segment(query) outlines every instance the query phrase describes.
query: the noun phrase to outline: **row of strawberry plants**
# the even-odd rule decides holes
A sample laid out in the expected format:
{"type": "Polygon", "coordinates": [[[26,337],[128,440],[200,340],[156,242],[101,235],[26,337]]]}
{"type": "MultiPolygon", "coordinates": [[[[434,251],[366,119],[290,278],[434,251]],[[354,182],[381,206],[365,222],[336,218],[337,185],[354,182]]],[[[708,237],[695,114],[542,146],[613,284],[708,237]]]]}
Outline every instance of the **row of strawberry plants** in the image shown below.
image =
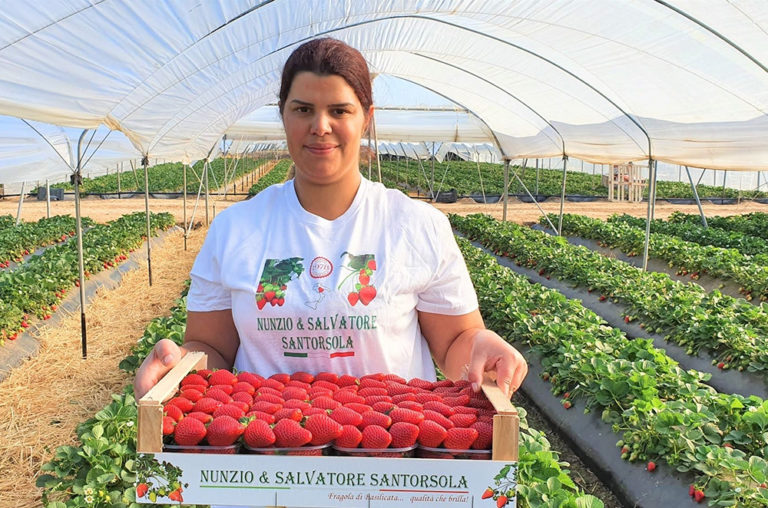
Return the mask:
{"type": "MultiPolygon", "coordinates": [[[[44,474],[37,479],[37,485],[43,489],[43,504],[50,508],[62,508],[86,505],[137,508],[135,485],[137,471],[136,435],[137,410],[131,387],[127,387],[123,394],[113,396],[113,402],[89,420],[78,426],[77,435],[82,445],[58,447],[52,460],[41,467],[44,474]],[[87,453],[83,450],[92,450],[98,453],[87,453]]],[[[560,462],[542,433],[528,426],[524,410],[520,407],[520,452],[518,464],[518,506],[524,508],[546,506],[569,508],[602,508],[603,503],[593,496],[584,494],[578,489],[564,468],[567,464],[560,462]]],[[[186,317],[185,298],[181,298],[168,317],[158,318],[149,323],[144,333],[130,353],[120,364],[120,368],[132,375],[158,340],[168,338],[181,345],[183,339],[186,317]]]]}
{"type": "MultiPolygon", "coordinates": [[[[708,226],[725,230],[739,232],[750,235],[759,237],[764,239],[768,239],[768,213],[760,212],[752,212],[747,214],[728,216],[715,216],[707,218],[708,226]]],[[[701,224],[700,215],[686,214],[679,212],[675,212],[667,219],[671,222],[678,223],[682,223],[701,224]]]]}
{"type": "MultiPolygon", "coordinates": [[[[77,242],[67,242],[47,249],[40,255],[33,256],[16,270],[0,272],[0,300],[2,304],[0,316],[0,344],[7,338],[12,340],[28,326],[29,314],[48,320],[64,295],[74,284],[78,286],[77,242]]],[[[124,216],[107,224],[94,226],[83,234],[83,257],[86,276],[111,267],[127,259],[127,252],[138,247],[146,237],[146,220],[143,211],[124,216]]],[[[167,229],[176,222],[170,213],[151,214],[151,233],[167,229]]]]}
{"type": "Polygon", "coordinates": [[[718,506],[763,506],[768,503],[768,463],[764,458],[768,449],[768,404],[759,398],[717,393],[704,383],[708,375],[694,371],[684,371],[670,358],[646,339],[629,340],[621,331],[610,327],[598,316],[575,300],[569,300],[560,293],[529,282],[462,238],[458,240],[478,294],[481,310],[488,326],[513,343],[530,345],[533,352],[541,358],[544,379],[551,382],[553,394],[561,397],[566,410],[581,402],[587,411],[601,411],[601,418],[624,438],[617,443],[623,459],[646,462],[651,473],[662,460],[678,471],[694,473],[696,479],[689,492],[718,506]]]}
{"type": "Polygon", "coordinates": [[[3,214],[5,215],[0,215],[0,230],[13,226],[15,223],[15,218],[9,214],[3,214]]]}
{"type": "Polygon", "coordinates": [[[259,178],[257,182],[251,186],[248,192],[248,196],[254,196],[266,188],[271,185],[280,183],[285,180],[292,163],[292,161],[288,159],[283,159],[278,162],[271,170],[259,178]]]}
{"type": "MultiPolygon", "coordinates": [[[[12,261],[21,261],[23,257],[38,248],[66,241],[70,237],[75,235],[76,222],[74,217],[67,215],[61,215],[48,218],[43,218],[36,222],[23,222],[16,226],[0,230],[0,268],[7,268],[12,261]]],[[[82,217],[82,224],[86,227],[93,225],[93,221],[87,217],[82,217]]]]}
{"type": "MultiPolygon", "coordinates": [[[[710,246],[704,246],[685,241],[670,235],[658,233],[651,233],[648,248],[649,256],[664,260],[672,267],[677,268],[680,275],[690,274],[695,280],[700,274],[707,273],[718,278],[733,280],[740,285],[740,292],[744,293],[747,300],[751,300],[756,297],[763,301],[768,300],[768,266],[754,261],[751,256],[744,255],[734,249],[726,249],[710,246]]],[[[631,256],[644,252],[645,231],[623,224],[613,224],[589,217],[571,214],[564,214],[562,233],[567,236],[577,236],[597,241],[602,246],[619,249],[631,256]]],[[[557,220],[557,216],[551,213],[550,220],[557,220]]],[[[546,225],[546,220],[542,218],[540,222],[546,225]]]]}
{"type": "Polygon", "coordinates": [[[604,256],[582,246],[572,245],[564,239],[512,223],[498,221],[486,215],[463,216],[451,215],[451,222],[455,228],[494,251],[515,259],[516,264],[539,270],[540,274],[559,278],[600,293],[603,300],[610,298],[625,305],[627,310],[626,322],[638,319],[647,330],[665,332],[667,340],[686,348],[688,354],[695,355],[704,349],[710,353],[719,367],[765,373],[768,369],[768,312],[741,299],[723,295],[718,290],[708,293],[696,284],[679,282],[662,273],[643,271],[625,262],[604,256]]]}
{"type": "MultiPolygon", "coordinates": [[[[183,190],[183,179],[184,165],[179,162],[157,164],[148,168],[149,192],[179,192],[183,190]]],[[[264,161],[260,159],[242,158],[237,162],[234,177],[230,175],[235,159],[228,159],[218,158],[210,161],[209,190],[215,190],[224,184],[225,166],[229,178],[237,178],[254,170],[264,161]]],[[[117,172],[92,178],[84,178],[81,190],[82,194],[91,194],[114,193],[118,192],[118,179],[117,172]]],[[[124,171],[120,173],[120,190],[127,193],[144,191],[144,178],[143,169],[139,168],[135,171],[124,171]]],[[[188,168],[187,173],[187,192],[198,192],[199,182],[188,168]]],[[[191,166],[201,179],[204,161],[199,161],[191,166]]],[[[72,184],[64,182],[51,186],[68,190],[73,190],[72,184]]]]}
{"type": "MultiPolygon", "coordinates": [[[[735,231],[729,231],[718,228],[704,227],[700,224],[686,223],[678,223],[655,219],[651,223],[651,232],[674,236],[688,242],[728,249],[735,249],[743,254],[752,256],[751,261],[768,266],[768,240],[735,231]]],[[[608,218],[608,223],[624,224],[645,230],[647,220],[626,214],[617,215],[608,218]]]]}

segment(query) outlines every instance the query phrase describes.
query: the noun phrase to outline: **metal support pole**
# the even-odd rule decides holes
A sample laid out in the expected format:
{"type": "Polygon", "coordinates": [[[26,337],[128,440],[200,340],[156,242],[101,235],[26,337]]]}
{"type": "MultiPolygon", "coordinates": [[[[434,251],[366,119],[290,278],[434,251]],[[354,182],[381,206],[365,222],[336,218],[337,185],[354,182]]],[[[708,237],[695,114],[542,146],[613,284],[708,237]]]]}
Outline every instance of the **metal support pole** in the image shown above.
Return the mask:
{"type": "Polygon", "coordinates": [[[557,234],[557,228],[553,225],[545,211],[541,207],[522,180],[515,171],[513,175],[517,180],[519,184],[531,199],[538,209],[542,215],[546,220],[554,232],[557,234]]]}
{"type": "Polygon", "coordinates": [[[144,168],[145,206],[146,224],[146,237],[147,255],[148,277],[149,286],[152,286],[151,250],[151,231],[149,205],[149,190],[148,167],[149,160],[147,155],[145,154],[142,160],[142,164],[144,168]]]}
{"type": "Polygon", "coordinates": [[[80,205],[80,184],[82,183],[81,164],[82,160],[81,147],[83,138],[88,131],[87,129],[82,132],[78,142],[77,153],[77,164],[75,174],[72,176],[75,192],[76,234],[77,238],[79,286],[81,325],[81,340],[82,358],[86,360],[87,356],[86,318],[85,311],[85,285],[83,251],[83,243],[82,239],[83,235],[80,205]]]}
{"type": "Polygon", "coordinates": [[[209,165],[208,159],[205,159],[203,174],[204,183],[205,191],[205,208],[206,226],[210,225],[209,224],[209,181],[208,177],[209,165]]]}
{"type": "Polygon", "coordinates": [[[22,184],[20,194],[16,220],[15,225],[17,226],[20,224],[21,220],[22,207],[24,199],[25,181],[22,181],[22,184]]]}
{"type": "Polygon", "coordinates": [[[656,166],[655,161],[651,158],[649,161],[649,189],[647,215],[645,237],[643,253],[643,262],[642,267],[644,271],[647,271],[651,225],[654,217],[656,193],[656,166]]]}
{"type": "Polygon", "coordinates": [[[373,132],[374,140],[374,145],[376,158],[378,177],[378,181],[382,183],[382,177],[380,159],[380,154],[378,150],[378,140],[377,135],[375,115],[372,119],[373,132]]]}
{"type": "Polygon", "coordinates": [[[372,149],[371,130],[370,128],[368,131],[368,180],[371,180],[372,162],[371,151],[372,149]]]}
{"type": "Polygon", "coordinates": [[[566,188],[566,181],[567,173],[566,168],[568,159],[567,155],[563,155],[563,171],[562,182],[561,195],[559,216],[559,220],[557,232],[558,236],[562,236],[562,228],[564,209],[564,204],[566,188]]]}
{"type": "Polygon", "coordinates": [[[121,162],[120,161],[120,165],[117,171],[117,181],[118,195],[118,199],[120,199],[121,191],[121,175],[123,163],[121,162]]]}
{"type": "Polygon", "coordinates": [[[693,182],[688,166],[685,166],[686,171],[693,193],[695,199],[699,210],[700,216],[702,220],[702,224],[705,228],[708,227],[707,220],[702,207],[696,187],[693,182]]]}
{"type": "Polygon", "coordinates": [[[435,159],[436,157],[435,142],[432,142],[432,146],[431,169],[431,183],[430,188],[432,192],[431,200],[434,201],[436,196],[433,190],[435,181],[435,159]]]}
{"type": "Polygon", "coordinates": [[[187,241],[188,237],[187,224],[186,220],[187,218],[187,165],[186,162],[183,166],[183,213],[184,235],[184,240],[183,238],[184,246],[184,250],[187,251],[187,241]]]}
{"type": "Polygon", "coordinates": [[[46,214],[47,218],[50,218],[50,185],[49,180],[50,179],[46,178],[46,214]]]}
{"type": "Polygon", "coordinates": [[[480,163],[479,158],[479,154],[477,150],[476,145],[474,148],[479,179],[484,204],[488,204],[487,203],[486,195],[484,189],[484,184],[482,178],[480,163]]]}
{"type": "Polygon", "coordinates": [[[503,208],[502,221],[505,222],[507,217],[508,197],[509,175],[509,160],[505,158],[504,161],[504,177],[503,200],[503,208]]]}
{"type": "Polygon", "coordinates": [[[539,160],[537,157],[535,167],[536,165],[536,173],[535,190],[534,192],[537,196],[539,193],[539,185],[540,173],[539,160]]]}

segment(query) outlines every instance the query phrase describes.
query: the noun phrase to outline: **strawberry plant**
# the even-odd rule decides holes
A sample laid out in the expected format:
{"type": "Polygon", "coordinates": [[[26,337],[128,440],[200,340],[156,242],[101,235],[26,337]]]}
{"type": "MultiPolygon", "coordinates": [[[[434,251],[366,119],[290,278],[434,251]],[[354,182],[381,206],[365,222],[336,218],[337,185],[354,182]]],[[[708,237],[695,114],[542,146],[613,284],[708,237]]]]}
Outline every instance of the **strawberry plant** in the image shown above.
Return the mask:
{"type": "Polygon", "coordinates": [[[280,183],[284,181],[292,162],[289,160],[284,159],[279,161],[269,172],[265,174],[253,185],[251,187],[248,192],[249,196],[254,196],[266,188],[271,185],[280,183]]]}
{"type": "MultiPolygon", "coordinates": [[[[723,216],[715,216],[707,218],[709,227],[716,228],[732,232],[739,232],[744,234],[761,238],[768,239],[768,214],[763,212],[752,212],[743,215],[723,216]]],[[[669,222],[676,223],[701,224],[700,215],[686,214],[679,212],[674,212],[668,219],[669,222]]]]}

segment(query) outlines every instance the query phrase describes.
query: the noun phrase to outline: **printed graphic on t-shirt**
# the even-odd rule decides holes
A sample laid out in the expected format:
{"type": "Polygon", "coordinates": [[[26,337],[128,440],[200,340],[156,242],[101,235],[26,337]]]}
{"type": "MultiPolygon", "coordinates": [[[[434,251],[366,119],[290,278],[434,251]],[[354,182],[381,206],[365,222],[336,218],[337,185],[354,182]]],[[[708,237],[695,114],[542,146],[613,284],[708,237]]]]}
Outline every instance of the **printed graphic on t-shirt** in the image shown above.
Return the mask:
{"type": "Polygon", "coordinates": [[[347,300],[351,306],[355,306],[358,302],[366,306],[376,297],[377,291],[372,279],[377,268],[374,254],[366,254],[354,255],[348,252],[344,252],[341,256],[342,262],[341,267],[349,272],[341,281],[337,289],[347,294],[347,300]]]}
{"type": "Polygon", "coordinates": [[[303,258],[299,257],[294,257],[281,260],[275,259],[267,259],[265,263],[255,297],[258,309],[262,310],[268,302],[272,306],[281,306],[284,304],[289,283],[300,276],[304,270],[302,263],[303,258]]]}

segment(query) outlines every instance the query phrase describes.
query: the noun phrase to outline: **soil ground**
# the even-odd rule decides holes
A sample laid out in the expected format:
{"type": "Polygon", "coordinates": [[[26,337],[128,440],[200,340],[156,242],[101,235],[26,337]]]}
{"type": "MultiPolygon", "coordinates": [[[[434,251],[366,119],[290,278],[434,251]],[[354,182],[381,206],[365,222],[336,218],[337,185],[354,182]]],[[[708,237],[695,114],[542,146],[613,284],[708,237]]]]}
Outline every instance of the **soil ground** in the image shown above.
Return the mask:
{"type": "MultiPolygon", "coordinates": [[[[0,506],[28,507],[40,505],[40,492],[33,484],[42,464],[50,459],[57,446],[75,443],[74,428],[109,403],[111,394],[120,392],[132,380],[116,367],[153,317],[167,314],[179,293],[206,231],[204,205],[201,199],[194,217],[203,227],[191,234],[188,251],[182,251],[182,234],[176,233],[161,249],[153,250],[153,279],[163,282],[146,287],[146,267],[126,275],[120,288],[105,293],[90,307],[89,360],[79,358],[79,316],[73,315],[54,328],[41,332],[40,337],[42,346],[38,355],[14,370],[2,384],[3,395],[0,399],[0,469],[7,481],[0,481],[0,506]],[[55,384],[57,404],[50,405],[46,390],[33,388],[55,384]]],[[[604,500],[607,508],[617,508],[621,506],[610,493],[558,436],[550,431],[545,419],[537,413],[521,398],[518,403],[528,409],[530,425],[547,433],[553,447],[570,466],[571,475],[584,490],[604,500]]],[[[82,200],[81,213],[99,222],[116,219],[127,213],[144,210],[144,199],[104,199],[89,197],[82,200]]],[[[613,213],[626,213],[642,217],[646,216],[647,204],[598,201],[582,203],[566,202],[563,211],[605,219],[613,213]]],[[[462,200],[451,204],[435,204],[444,213],[487,213],[502,219],[503,203],[486,205],[462,200]]],[[[535,205],[510,200],[506,219],[522,224],[538,221],[540,214],[535,205]]],[[[745,202],[738,205],[703,205],[706,215],[728,215],[759,211],[768,212],[768,205],[745,202]]],[[[169,211],[182,224],[183,204],[182,199],[151,199],[149,207],[152,212],[169,211]]],[[[32,221],[46,216],[46,202],[27,199],[22,207],[22,219],[32,221]]],[[[696,205],[673,205],[658,203],[655,210],[655,217],[663,218],[677,210],[689,213],[699,213],[696,205]]],[[[227,199],[210,198],[209,221],[218,212],[245,197],[229,195],[227,199]]],[[[52,201],[51,215],[74,214],[74,201],[52,201]]],[[[0,214],[17,215],[18,198],[0,199],[0,214]]],[[[548,213],[559,213],[559,202],[547,202],[540,205],[548,213]]],[[[187,218],[192,216],[194,199],[187,202],[187,218]]]]}

